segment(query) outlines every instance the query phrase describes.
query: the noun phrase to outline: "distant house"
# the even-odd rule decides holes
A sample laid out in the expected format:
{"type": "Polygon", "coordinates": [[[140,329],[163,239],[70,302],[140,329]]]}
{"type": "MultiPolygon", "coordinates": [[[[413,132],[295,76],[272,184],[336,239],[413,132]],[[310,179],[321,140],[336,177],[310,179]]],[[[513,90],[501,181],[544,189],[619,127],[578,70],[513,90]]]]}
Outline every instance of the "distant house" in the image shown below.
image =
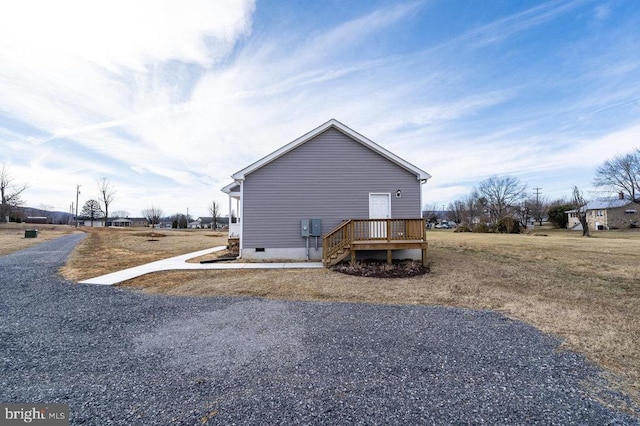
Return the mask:
{"type": "MultiPolygon", "coordinates": [[[[189,223],[189,228],[194,229],[210,229],[212,225],[213,219],[212,217],[199,217],[193,221],[189,223]]],[[[219,217],[216,221],[218,227],[220,222],[220,218],[219,217]]]]}
{"type": "Polygon", "coordinates": [[[241,256],[250,259],[322,259],[329,264],[347,257],[356,258],[356,252],[378,249],[386,251],[388,261],[393,250],[397,257],[415,257],[427,250],[424,235],[424,221],[421,215],[422,198],[421,187],[431,175],[385,149],[336,120],[331,120],[232,175],[233,182],[222,189],[229,197],[229,210],[237,213],[229,225],[230,236],[238,236],[241,256]]]}
{"type": "Polygon", "coordinates": [[[89,217],[78,216],[78,225],[80,226],[93,227],[104,227],[105,223],[104,218],[94,218],[93,220],[89,217]]]}
{"type": "Polygon", "coordinates": [[[219,229],[227,227],[228,229],[229,221],[229,217],[219,217],[216,219],[217,225],[217,226],[219,229]]]}
{"type": "MultiPolygon", "coordinates": [[[[622,193],[617,197],[600,199],[591,201],[583,208],[587,213],[587,221],[590,230],[598,230],[621,229],[640,226],[640,204],[624,198],[622,193]]],[[[568,220],[567,229],[583,230],[578,218],[578,212],[575,210],[570,210],[566,212],[568,216],[568,220]]]]}
{"type": "Polygon", "coordinates": [[[27,216],[27,217],[25,221],[26,223],[37,224],[45,224],[49,223],[49,219],[45,216],[27,216]]]}
{"type": "Polygon", "coordinates": [[[148,220],[145,218],[132,218],[126,217],[124,218],[115,218],[111,219],[107,222],[107,226],[120,227],[145,227],[149,226],[148,220]]]}
{"type": "Polygon", "coordinates": [[[211,228],[213,222],[213,218],[211,217],[199,217],[198,219],[201,228],[211,228]]]}

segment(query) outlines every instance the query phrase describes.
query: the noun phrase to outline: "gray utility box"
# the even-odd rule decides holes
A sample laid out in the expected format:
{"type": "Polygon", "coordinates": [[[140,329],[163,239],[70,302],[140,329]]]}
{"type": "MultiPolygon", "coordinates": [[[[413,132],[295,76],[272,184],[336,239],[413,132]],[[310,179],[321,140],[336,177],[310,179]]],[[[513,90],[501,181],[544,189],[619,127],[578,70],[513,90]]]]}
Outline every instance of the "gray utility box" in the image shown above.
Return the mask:
{"type": "Polygon", "coordinates": [[[322,237],[321,226],[321,219],[301,219],[301,237],[322,237]]]}
{"type": "Polygon", "coordinates": [[[311,219],[311,232],[310,236],[313,236],[318,237],[322,236],[321,227],[321,220],[319,219],[311,219]]]}
{"type": "Polygon", "coordinates": [[[26,231],[25,229],[25,234],[24,238],[37,238],[38,234],[38,230],[36,229],[27,229],[26,231]]]}
{"type": "Polygon", "coordinates": [[[302,219],[301,222],[301,236],[304,237],[309,237],[310,235],[311,230],[310,227],[310,221],[307,219],[302,219]]]}

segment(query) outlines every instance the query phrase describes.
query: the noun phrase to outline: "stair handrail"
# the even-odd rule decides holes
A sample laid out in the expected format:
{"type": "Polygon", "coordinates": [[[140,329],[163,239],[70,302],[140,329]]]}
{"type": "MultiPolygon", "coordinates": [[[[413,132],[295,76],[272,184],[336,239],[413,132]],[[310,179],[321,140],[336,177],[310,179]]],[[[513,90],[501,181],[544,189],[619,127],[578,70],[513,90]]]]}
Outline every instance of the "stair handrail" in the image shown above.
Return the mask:
{"type": "Polygon", "coordinates": [[[356,241],[385,241],[389,242],[392,240],[416,240],[425,241],[425,235],[426,223],[424,218],[388,218],[386,219],[351,219],[345,220],[331,231],[322,237],[323,243],[323,260],[325,264],[329,264],[333,256],[350,249],[352,244],[356,241]],[[384,223],[384,227],[381,227],[380,223],[384,223]]]}
{"type": "Polygon", "coordinates": [[[331,256],[338,254],[342,250],[350,246],[353,239],[353,223],[351,219],[344,221],[331,231],[322,237],[323,243],[323,260],[325,264],[329,263],[331,256]]]}

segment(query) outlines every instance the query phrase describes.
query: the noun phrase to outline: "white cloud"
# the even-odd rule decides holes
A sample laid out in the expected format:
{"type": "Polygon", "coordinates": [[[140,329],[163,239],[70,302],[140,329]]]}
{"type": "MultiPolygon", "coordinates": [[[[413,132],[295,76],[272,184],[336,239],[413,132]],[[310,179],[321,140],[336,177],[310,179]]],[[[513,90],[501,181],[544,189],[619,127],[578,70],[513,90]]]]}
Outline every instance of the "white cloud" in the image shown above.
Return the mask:
{"type": "Polygon", "coordinates": [[[611,6],[608,4],[600,4],[594,8],[594,16],[599,20],[603,20],[608,18],[611,12],[611,6]]]}
{"type": "Polygon", "coordinates": [[[172,1],[141,0],[133,2],[122,0],[91,2],[80,0],[60,0],[54,2],[43,0],[35,1],[12,2],[3,4],[0,25],[1,46],[5,49],[26,49],[19,59],[29,64],[49,66],[48,61],[54,60],[54,68],[70,66],[66,61],[71,58],[89,61],[118,74],[123,69],[145,70],[146,64],[169,59],[175,59],[207,65],[227,55],[240,36],[248,34],[250,30],[250,17],[254,7],[253,2],[229,0],[205,1],[191,1],[188,5],[172,1]]]}
{"type": "Polygon", "coordinates": [[[252,1],[191,1],[188,7],[178,2],[139,1],[131,2],[124,1],[92,2],[63,0],[54,2],[44,1],[9,2],[0,8],[0,58],[4,58],[0,72],[0,104],[6,114],[28,120],[30,124],[56,135],[70,135],[95,127],[117,126],[132,116],[143,115],[168,102],[164,91],[171,87],[172,81],[153,82],[156,66],[171,60],[196,63],[203,67],[209,67],[228,54],[239,39],[249,34],[254,6],[252,1]]]}
{"type": "Polygon", "coordinates": [[[61,196],[57,189],[45,190],[47,183],[62,187],[85,181],[87,173],[111,176],[126,175],[126,169],[113,169],[128,163],[143,174],[164,176],[187,185],[193,180],[186,168],[172,161],[183,145],[186,160],[190,135],[180,118],[182,106],[174,104],[176,75],[165,70],[170,61],[205,70],[215,66],[230,54],[238,42],[250,34],[255,5],[253,1],[194,1],[187,5],[170,1],[124,1],[92,2],[63,0],[54,2],[44,1],[9,2],[0,6],[0,115],[38,130],[44,137],[28,137],[6,130],[2,134],[3,146],[18,145],[24,154],[10,154],[29,159],[29,167],[16,167],[16,173],[32,184],[27,196],[46,197],[61,196]],[[76,151],[70,151],[62,138],[73,139],[76,151]],[[47,175],[47,182],[39,182],[34,177],[47,175]],[[50,164],[66,164],[58,169],[50,164]],[[172,138],[165,138],[162,129],[172,138]]]}
{"type": "Polygon", "coordinates": [[[607,160],[618,154],[628,153],[640,147],[640,124],[631,127],[596,137],[577,139],[559,146],[548,144],[523,144],[515,146],[505,139],[497,141],[491,145],[479,143],[475,149],[461,150],[452,150],[448,147],[425,151],[424,155],[432,165],[428,170],[434,177],[427,184],[425,189],[427,201],[448,203],[469,193],[472,187],[481,181],[493,175],[512,175],[518,177],[523,183],[532,186],[544,185],[546,194],[556,198],[569,195],[573,185],[577,185],[590,191],[595,168],[607,160]],[[460,182],[468,182],[468,186],[459,185],[460,182]]]}
{"type": "Polygon", "coordinates": [[[119,191],[115,208],[136,212],[152,204],[183,207],[202,199],[202,215],[209,198],[217,199],[226,210],[227,203],[219,188],[229,183],[229,175],[333,117],[434,175],[425,188],[426,198],[446,202],[492,174],[517,174],[526,178],[539,171],[560,175],[578,165],[593,167],[615,147],[624,152],[637,134],[634,119],[612,121],[617,111],[637,109],[636,85],[623,85],[638,67],[629,54],[634,38],[627,40],[623,55],[616,48],[591,61],[580,56],[586,46],[568,50],[567,62],[580,64],[582,68],[566,75],[556,71],[538,76],[535,63],[513,64],[507,56],[514,52],[507,45],[512,36],[551,22],[579,6],[580,2],[549,2],[463,30],[434,45],[408,51],[379,48],[377,41],[391,37],[426,6],[420,2],[385,4],[328,27],[288,28],[275,32],[263,31],[253,38],[254,1],[202,1],[188,3],[144,1],[126,2],[15,2],[0,6],[0,116],[37,129],[31,134],[0,128],[0,140],[15,160],[17,173],[32,185],[25,197],[55,205],[74,194],[76,183],[92,189],[96,179],[106,175],[119,191]],[[506,58],[483,58],[484,50],[503,42],[506,58]],[[612,122],[601,120],[608,110],[612,122]]]}
{"type": "Polygon", "coordinates": [[[580,0],[559,2],[555,1],[549,1],[528,9],[524,11],[495,21],[466,33],[460,38],[470,41],[472,46],[479,47],[485,45],[499,43],[513,35],[540,25],[557,18],[569,11],[579,6],[583,2],[580,0]]]}

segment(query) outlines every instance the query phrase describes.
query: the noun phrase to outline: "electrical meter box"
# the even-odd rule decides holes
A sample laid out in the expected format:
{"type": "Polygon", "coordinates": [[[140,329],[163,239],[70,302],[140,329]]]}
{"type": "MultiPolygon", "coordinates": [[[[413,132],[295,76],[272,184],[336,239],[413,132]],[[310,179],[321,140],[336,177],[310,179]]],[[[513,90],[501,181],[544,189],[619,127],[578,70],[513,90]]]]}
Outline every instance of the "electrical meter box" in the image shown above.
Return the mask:
{"type": "Polygon", "coordinates": [[[310,219],[311,225],[311,236],[319,237],[322,236],[321,229],[321,220],[319,219],[310,219]]]}
{"type": "Polygon", "coordinates": [[[309,237],[310,235],[311,230],[310,227],[310,223],[309,219],[302,219],[301,222],[301,236],[304,237],[309,237]]]}

